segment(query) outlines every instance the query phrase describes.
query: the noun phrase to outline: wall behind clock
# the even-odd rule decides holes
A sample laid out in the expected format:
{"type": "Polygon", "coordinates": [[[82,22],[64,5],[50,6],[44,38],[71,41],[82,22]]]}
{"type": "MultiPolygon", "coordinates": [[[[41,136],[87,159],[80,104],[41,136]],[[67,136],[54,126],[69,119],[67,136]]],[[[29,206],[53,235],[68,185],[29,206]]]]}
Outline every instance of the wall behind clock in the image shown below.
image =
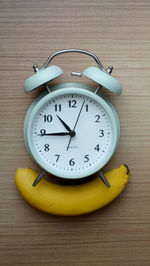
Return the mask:
{"type": "MultiPolygon", "coordinates": [[[[149,116],[150,106],[149,100],[150,64],[150,2],[146,0],[141,1],[137,0],[125,1],[118,0],[98,1],[80,0],[48,1],[31,0],[24,1],[0,0],[0,127],[0,168],[1,172],[0,189],[0,265],[28,265],[95,266],[114,266],[118,265],[145,266],[149,265],[150,257],[150,229],[149,224],[150,214],[149,210],[150,198],[149,188],[150,158],[149,116]],[[22,131],[24,116],[29,105],[42,89],[33,92],[25,96],[23,90],[23,81],[33,73],[32,65],[36,63],[41,67],[49,55],[57,50],[66,48],[80,48],[94,52],[101,60],[106,68],[109,64],[114,66],[113,75],[120,80],[123,86],[123,92],[121,96],[115,96],[103,89],[104,94],[108,96],[117,109],[121,123],[121,138],[117,152],[107,165],[104,170],[110,169],[124,163],[128,164],[131,171],[131,180],[125,191],[111,204],[107,207],[94,213],[82,217],[68,218],[51,216],[37,211],[24,202],[15,187],[14,178],[15,171],[19,167],[31,167],[38,171],[41,171],[30,159],[24,145],[22,131]]],[[[54,64],[61,66],[66,74],[55,82],[73,81],[80,82],[79,78],[71,78],[70,71],[83,71],[87,66],[96,64],[91,59],[83,55],[68,54],[55,59],[54,64]]],[[[80,80],[93,86],[97,85],[86,79],[80,80]]]]}

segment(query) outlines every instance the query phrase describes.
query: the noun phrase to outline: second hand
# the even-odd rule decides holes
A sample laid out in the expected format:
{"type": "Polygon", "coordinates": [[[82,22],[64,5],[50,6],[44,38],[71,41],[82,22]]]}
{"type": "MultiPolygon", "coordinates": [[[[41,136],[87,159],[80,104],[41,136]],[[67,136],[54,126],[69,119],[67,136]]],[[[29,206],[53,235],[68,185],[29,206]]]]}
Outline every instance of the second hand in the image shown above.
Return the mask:
{"type": "MultiPolygon", "coordinates": [[[[84,100],[81,107],[76,121],[74,126],[73,131],[75,130],[76,126],[80,116],[82,110],[85,102],[85,100],[84,100]]],[[[68,151],[70,144],[72,137],[71,135],[69,141],[67,148],[68,151]]]]}

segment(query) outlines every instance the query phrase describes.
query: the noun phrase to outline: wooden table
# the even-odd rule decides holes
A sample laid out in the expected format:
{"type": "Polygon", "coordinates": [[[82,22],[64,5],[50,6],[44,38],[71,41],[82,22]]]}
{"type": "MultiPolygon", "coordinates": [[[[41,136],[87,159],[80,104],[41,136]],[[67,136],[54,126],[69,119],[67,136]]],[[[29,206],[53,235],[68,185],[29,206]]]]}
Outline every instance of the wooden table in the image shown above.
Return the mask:
{"type": "MultiPolygon", "coordinates": [[[[0,169],[1,173],[0,184],[0,265],[7,265],[12,266],[23,265],[98,266],[125,266],[146,266],[150,265],[150,137],[150,87],[150,0],[139,1],[103,0],[92,1],[86,0],[78,1],[45,1],[33,0],[22,1],[0,0],[0,84],[1,88],[0,99],[0,169]],[[17,191],[14,180],[15,171],[19,167],[31,167],[39,171],[36,165],[31,161],[24,145],[22,130],[23,126],[24,116],[28,107],[41,89],[26,95],[24,94],[23,87],[24,80],[32,74],[32,65],[37,63],[40,67],[51,53],[64,48],[80,48],[94,52],[101,60],[106,68],[109,64],[114,66],[113,75],[120,80],[123,85],[123,92],[121,96],[115,96],[103,89],[118,111],[121,123],[121,137],[119,146],[116,153],[107,165],[104,170],[113,168],[123,163],[128,164],[131,172],[131,178],[126,190],[113,203],[102,209],[88,215],[79,217],[56,217],[41,212],[33,208],[25,202],[17,191]]],[[[71,54],[57,58],[54,63],[62,67],[66,74],[55,82],[77,80],[70,76],[70,71],[82,71],[88,66],[92,65],[93,61],[85,56],[71,54]]],[[[87,83],[91,84],[90,80],[83,80],[87,83]]]]}

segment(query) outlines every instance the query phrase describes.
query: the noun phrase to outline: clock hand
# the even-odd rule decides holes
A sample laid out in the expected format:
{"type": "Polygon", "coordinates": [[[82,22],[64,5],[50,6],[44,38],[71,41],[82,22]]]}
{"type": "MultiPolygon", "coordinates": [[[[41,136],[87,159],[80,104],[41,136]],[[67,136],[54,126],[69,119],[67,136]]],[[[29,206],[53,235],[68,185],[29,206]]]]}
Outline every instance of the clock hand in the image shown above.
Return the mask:
{"type": "MultiPolygon", "coordinates": [[[[81,114],[81,112],[83,108],[85,101],[86,100],[84,100],[81,107],[76,121],[74,126],[73,131],[74,131],[78,122],[79,118],[81,114]]],[[[70,144],[72,137],[71,135],[69,141],[67,148],[68,151],[70,144]]]]}
{"type": "Polygon", "coordinates": [[[83,102],[80,110],[76,121],[75,124],[74,128],[72,129],[75,130],[77,123],[81,114],[81,112],[83,108],[85,101],[85,99],[83,102]]]}
{"type": "Polygon", "coordinates": [[[59,132],[55,133],[50,133],[38,134],[36,135],[43,136],[63,136],[70,135],[70,132],[59,132]]]}
{"type": "Polygon", "coordinates": [[[63,136],[70,135],[72,137],[76,136],[75,135],[75,133],[72,129],[70,132],[62,132],[50,133],[38,134],[36,135],[43,136],[63,136]]]}
{"type": "Polygon", "coordinates": [[[71,130],[69,126],[57,115],[57,116],[66,129],[70,132],[71,130]]]}
{"type": "Polygon", "coordinates": [[[67,151],[69,148],[72,137],[70,136],[69,142],[67,146],[67,151]]]}

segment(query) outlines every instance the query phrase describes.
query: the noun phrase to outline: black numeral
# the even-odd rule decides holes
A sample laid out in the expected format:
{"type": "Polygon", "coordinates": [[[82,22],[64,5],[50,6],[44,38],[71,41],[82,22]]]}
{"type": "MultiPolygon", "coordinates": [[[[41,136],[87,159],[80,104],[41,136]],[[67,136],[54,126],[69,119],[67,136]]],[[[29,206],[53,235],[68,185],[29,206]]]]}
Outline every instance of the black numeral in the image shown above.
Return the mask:
{"type": "Polygon", "coordinates": [[[100,129],[102,130],[99,130],[100,134],[99,137],[103,137],[104,135],[104,130],[100,129]]]}
{"type": "Polygon", "coordinates": [[[88,112],[88,104],[85,105],[86,112],[88,112]]]}
{"type": "Polygon", "coordinates": [[[97,123],[101,122],[100,121],[100,115],[95,115],[96,120],[94,121],[97,123]]]}
{"type": "Polygon", "coordinates": [[[77,103],[76,100],[71,100],[67,101],[69,102],[69,108],[76,108],[77,107],[76,104],[77,103]]]}
{"type": "Polygon", "coordinates": [[[55,112],[59,111],[60,113],[61,111],[61,104],[56,104],[54,105],[55,109],[55,112]]]}
{"type": "Polygon", "coordinates": [[[94,149],[95,150],[99,152],[100,149],[99,144],[97,144],[94,149]]]}
{"type": "Polygon", "coordinates": [[[44,115],[44,122],[52,122],[52,118],[53,120],[52,116],[53,115],[44,115]]]}
{"type": "Polygon", "coordinates": [[[56,162],[58,162],[60,155],[56,154],[55,157],[56,155],[56,162]]]}
{"type": "Polygon", "coordinates": [[[45,144],[44,147],[44,149],[45,151],[49,151],[49,144],[45,144]]]}
{"type": "Polygon", "coordinates": [[[46,130],[45,129],[41,129],[40,131],[41,135],[45,135],[46,134],[46,130]]]}
{"type": "Polygon", "coordinates": [[[70,165],[73,166],[75,165],[74,158],[72,158],[69,162],[70,165]]]}
{"type": "Polygon", "coordinates": [[[88,162],[89,160],[89,155],[85,155],[84,158],[85,158],[84,162],[88,162]]]}

